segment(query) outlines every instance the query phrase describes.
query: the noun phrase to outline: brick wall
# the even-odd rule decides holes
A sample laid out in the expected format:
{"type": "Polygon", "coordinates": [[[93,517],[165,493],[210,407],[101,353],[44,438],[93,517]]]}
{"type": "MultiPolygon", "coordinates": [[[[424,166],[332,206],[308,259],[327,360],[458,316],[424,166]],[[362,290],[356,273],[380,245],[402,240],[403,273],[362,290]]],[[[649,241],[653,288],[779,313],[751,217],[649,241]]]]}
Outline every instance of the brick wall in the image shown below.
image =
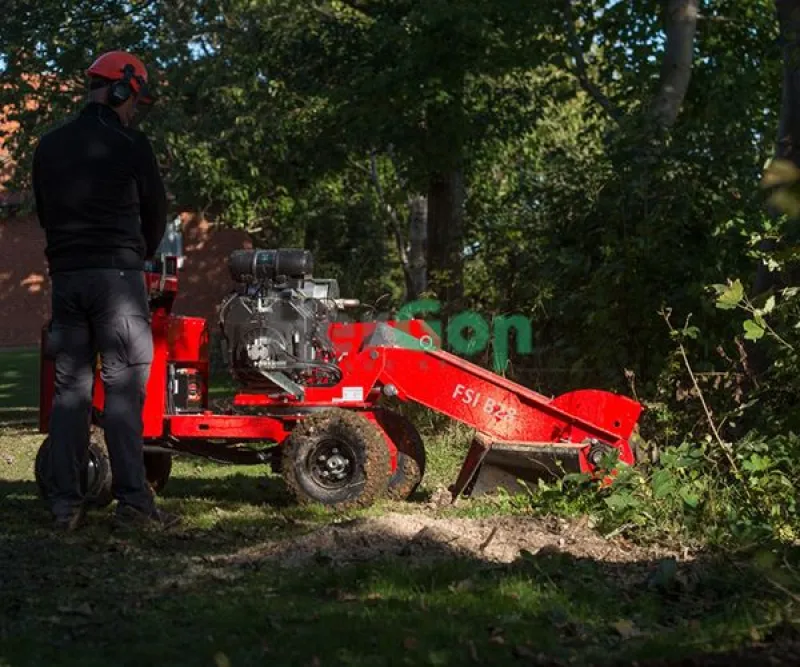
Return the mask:
{"type": "MultiPolygon", "coordinates": [[[[44,251],[44,236],[35,217],[0,220],[0,347],[9,347],[38,345],[41,327],[47,321],[50,311],[50,288],[44,251]]],[[[227,270],[227,257],[233,249],[250,247],[249,239],[244,232],[226,229],[215,229],[206,222],[189,215],[183,215],[186,260],[180,278],[180,290],[175,306],[175,313],[215,318],[220,300],[230,289],[231,285],[227,270]]]]}

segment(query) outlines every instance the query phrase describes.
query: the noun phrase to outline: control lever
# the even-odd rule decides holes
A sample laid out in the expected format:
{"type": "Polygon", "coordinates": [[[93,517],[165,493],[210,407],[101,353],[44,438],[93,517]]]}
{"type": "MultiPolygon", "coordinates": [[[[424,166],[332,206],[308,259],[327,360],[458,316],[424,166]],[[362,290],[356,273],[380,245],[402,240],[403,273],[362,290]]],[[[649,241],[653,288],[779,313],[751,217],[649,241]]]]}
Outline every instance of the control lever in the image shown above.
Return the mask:
{"type": "Polygon", "coordinates": [[[357,307],[361,305],[360,299],[348,299],[341,298],[333,300],[338,308],[353,308],[357,307]]]}

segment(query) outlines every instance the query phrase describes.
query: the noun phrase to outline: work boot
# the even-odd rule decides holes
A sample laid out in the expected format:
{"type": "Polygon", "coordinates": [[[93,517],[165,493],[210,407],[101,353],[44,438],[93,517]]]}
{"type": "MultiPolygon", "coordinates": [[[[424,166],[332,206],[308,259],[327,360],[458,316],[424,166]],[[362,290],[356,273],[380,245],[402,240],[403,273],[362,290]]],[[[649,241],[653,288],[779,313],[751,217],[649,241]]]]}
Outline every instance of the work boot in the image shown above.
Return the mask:
{"type": "Polygon", "coordinates": [[[179,524],[182,520],[178,515],[166,512],[155,507],[150,513],[138,509],[130,505],[123,504],[117,506],[113,523],[115,528],[142,528],[169,529],[179,524]]]}
{"type": "Polygon", "coordinates": [[[55,514],[53,518],[53,526],[56,531],[66,533],[74,532],[86,524],[86,506],[82,506],[69,512],[61,514],[55,514]]]}

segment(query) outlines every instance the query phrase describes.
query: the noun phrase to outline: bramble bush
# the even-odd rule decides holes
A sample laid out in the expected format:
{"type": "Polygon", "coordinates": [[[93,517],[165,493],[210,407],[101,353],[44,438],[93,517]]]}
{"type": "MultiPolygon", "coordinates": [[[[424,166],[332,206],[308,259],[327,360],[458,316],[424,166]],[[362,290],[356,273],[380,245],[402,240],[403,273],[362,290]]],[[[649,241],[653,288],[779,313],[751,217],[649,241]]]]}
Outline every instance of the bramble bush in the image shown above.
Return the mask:
{"type": "Polygon", "coordinates": [[[734,460],[739,471],[735,473],[711,439],[699,442],[686,441],[663,452],[656,466],[643,469],[623,466],[618,469],[613,484],[606,487],[584,475],[569,475],[550,483],[543,482],[521,501],[528,503],[538,512],[574,515],[587,513],[595,527],[605,534],[623,534],[630,539],[673,543],[677,540],[686,545],[740,546],[765,541],[794,542],[798,535],[797,476],[799,471],[800,439],[796,434],[766,438],[752,434],[736,442],[734,460]]]}
{"type": "MultiPolygon", "coordinates": [[[[569,475],[552,483],[542,483],[523,499],[538,511],[589,515],[594,525],[606,534],[624,534],[631,539],[680,542],[687,545],[740,546],[766,542],[796,543],[800,535],[800,512],[798,506],[798,480],[800,476],[800,380],[797,373],[800,327],[799,288],[786,286],[751,301],[739,279],[710,287],[718,310],[743,314],[738,324],[745,340],[765,359],[766,371],[735,382],[721,381],[721,374],[703,390],[690,364],[688,348],[702,333],[690,325],[671,331],[677,347],[676,361],[683,361],[682,369],[676,364],[662,379],[659,396],[669,395],[669,400],[644,402],[649,409],[643,421],[656,435],[649,444],[658,448],[658,460],[637,467],[617,466],[614,460],[605,461],[605,468],[618,470],[612,485],[606,486],[584,475],[569,475]],[[684,389],[688,375],[690,388],[684,389]]],[[[737,364],[747,368],[746,357],[737,364]]]]}

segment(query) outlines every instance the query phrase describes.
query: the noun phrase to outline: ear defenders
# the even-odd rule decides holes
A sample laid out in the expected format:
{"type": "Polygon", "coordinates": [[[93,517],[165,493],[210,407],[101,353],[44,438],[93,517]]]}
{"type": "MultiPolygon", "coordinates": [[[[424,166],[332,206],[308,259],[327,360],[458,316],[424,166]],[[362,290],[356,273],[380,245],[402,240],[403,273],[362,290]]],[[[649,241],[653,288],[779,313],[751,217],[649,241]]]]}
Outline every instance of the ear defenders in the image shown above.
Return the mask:
{"type": "Polygon", "coordinates": [[[117,107],[125,103],[134,93],[133,87],[131,82],[135,80],[139,86],[137,97],[147,97],[147,87],[142,77],[133,75],[135,71],[132,65],[128,64],[123,67],[123,77],[119,80],[113,82],[110,86],[108,96],[108,104],[112,107],[117,107]]]}

